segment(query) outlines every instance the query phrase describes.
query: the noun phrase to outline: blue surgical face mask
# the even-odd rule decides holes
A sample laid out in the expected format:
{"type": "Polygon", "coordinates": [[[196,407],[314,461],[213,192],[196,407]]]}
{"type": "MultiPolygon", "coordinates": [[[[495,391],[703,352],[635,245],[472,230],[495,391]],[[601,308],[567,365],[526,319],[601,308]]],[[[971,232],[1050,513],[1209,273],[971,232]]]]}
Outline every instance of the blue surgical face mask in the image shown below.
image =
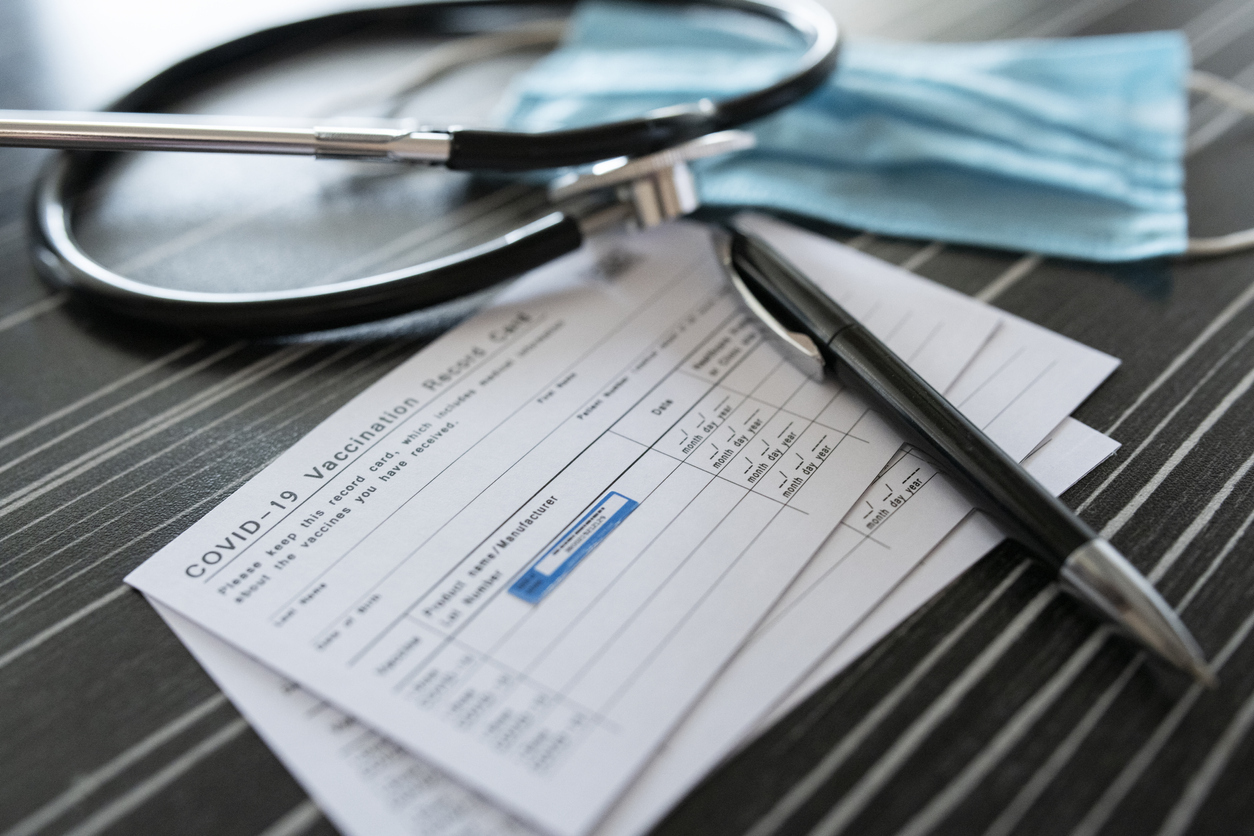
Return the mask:
{"type": "MultiPolygon", "coordinates": [[[[748,126],[759,137],[756,149],[696,165],[700,196],[706,204],[759,207],[797,213],[873,232],[1104,261],[1128,260],[1184,252],[1188,240],[1182,162],[1187,115],[1188,46],[1177,32],[1096,37],[961,44],[915,44],[855,41],[844,46],[838,71],[819,91],[777,114],[748,126]]],[[[640,114],[656,107],[747,91],[785,74],[800,48],[770,23],[758,24],[742,15],[593,1],[578,8],[563,46],[517,80],[507,124],[520,130],[548,130],[640,114]]]]}

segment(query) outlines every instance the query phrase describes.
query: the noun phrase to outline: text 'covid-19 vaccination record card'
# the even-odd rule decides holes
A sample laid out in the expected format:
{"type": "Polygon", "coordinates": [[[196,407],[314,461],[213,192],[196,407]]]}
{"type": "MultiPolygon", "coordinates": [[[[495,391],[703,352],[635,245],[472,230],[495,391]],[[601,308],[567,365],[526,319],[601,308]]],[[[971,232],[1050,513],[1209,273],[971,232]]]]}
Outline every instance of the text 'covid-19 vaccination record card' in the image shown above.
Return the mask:
{"type": "MultiPolygon", "coordinates": [[[[902,443],[900,438],[862,399],[833,382],[813,382],[784,361],[729,291],[704,228],[676,223],[645,235],[610,238],[528,275],[485,311],[438,340],[354,399],[126,579],[129,583],[389,737],[545,831],[574,836],[590,829],[711,682],[902,443]]],[[[962,328],[939,327],[944,311],[909,311],[898,338],[970,358],[996,327],[996,314],[965,319],[962,328]]]]}

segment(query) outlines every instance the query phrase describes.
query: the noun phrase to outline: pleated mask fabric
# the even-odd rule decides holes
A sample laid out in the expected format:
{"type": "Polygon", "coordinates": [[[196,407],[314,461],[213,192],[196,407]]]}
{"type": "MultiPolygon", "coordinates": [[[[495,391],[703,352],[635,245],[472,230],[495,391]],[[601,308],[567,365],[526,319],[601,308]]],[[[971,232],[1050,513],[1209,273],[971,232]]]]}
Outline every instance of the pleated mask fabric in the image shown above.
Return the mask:
{"type": "MultiPolygon", "coordinates": [[[[857,40],[845,43],[837,72],[819,90],[783,111],[746,126],[758,136],[757,148],[694,165],[704,204],[781,210],[873,232],[1100,261],[1123,261],[1184,252],[1187,242],[1183,157],[1190,58],[1186,40],[1177,32],[956,44],[904,43],[857,40]]],[[[750,91],[786,74],[802,49],[783,27],[736,12],[592,0],[576,9],[563,45],[515,80],[502,121],[516,130],[544,131],[636,116],[658,107],[750,91]]]]}

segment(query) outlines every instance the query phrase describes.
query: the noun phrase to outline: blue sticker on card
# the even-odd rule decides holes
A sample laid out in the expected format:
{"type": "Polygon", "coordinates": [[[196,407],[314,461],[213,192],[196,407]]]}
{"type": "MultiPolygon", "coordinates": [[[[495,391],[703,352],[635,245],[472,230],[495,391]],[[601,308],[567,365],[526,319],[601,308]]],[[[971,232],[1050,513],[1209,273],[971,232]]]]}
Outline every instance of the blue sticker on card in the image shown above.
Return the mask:
{"type": "Polygon", "coordinates": [[[569,529],[510,587],[509,592],[522,600],[536,604],[566,575],[607,537],[638,506],[637,502],[619,493],[611,491],[569,529]]]}

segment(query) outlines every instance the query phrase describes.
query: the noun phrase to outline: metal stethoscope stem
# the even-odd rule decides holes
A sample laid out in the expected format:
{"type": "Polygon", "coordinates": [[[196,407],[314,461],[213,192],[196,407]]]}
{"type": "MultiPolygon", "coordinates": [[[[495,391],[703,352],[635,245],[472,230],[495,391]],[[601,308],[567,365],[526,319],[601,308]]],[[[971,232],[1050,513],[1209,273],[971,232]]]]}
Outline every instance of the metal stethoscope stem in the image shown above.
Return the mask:
{"type": "Polygon", "coordinates": [[[276,125],[235,125],[207,123],[202,117],[163,115],[155,122],[141,114],[89,114],[17,111],[0,111],[0,146],[36,147],[69,150],[146,151],[178,151],[289,155],[362,160],[387,160],[416,163],[443,164],[448,160],[451,138],[447,132],[407,130],[403,128],[355,127],[287,127],[276,125]]]}

